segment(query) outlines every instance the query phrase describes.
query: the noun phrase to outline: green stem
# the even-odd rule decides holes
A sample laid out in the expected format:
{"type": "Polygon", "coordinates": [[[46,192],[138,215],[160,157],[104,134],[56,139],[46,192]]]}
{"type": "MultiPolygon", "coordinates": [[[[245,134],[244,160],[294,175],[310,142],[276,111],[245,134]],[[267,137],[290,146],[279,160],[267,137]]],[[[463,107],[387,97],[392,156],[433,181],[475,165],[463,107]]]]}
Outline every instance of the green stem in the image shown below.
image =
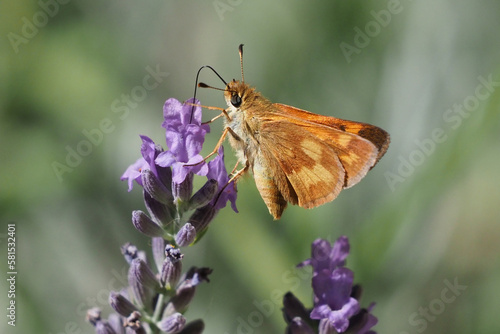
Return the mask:
{"type": "Polygon", "coordinates": [[[155,323],[158,322],[159,318],[160,318],[162,309],[163,307],[165,296],[163,293],[160,293],[158,297],[154,312],[152,317],[152,321],[155,323]]]}

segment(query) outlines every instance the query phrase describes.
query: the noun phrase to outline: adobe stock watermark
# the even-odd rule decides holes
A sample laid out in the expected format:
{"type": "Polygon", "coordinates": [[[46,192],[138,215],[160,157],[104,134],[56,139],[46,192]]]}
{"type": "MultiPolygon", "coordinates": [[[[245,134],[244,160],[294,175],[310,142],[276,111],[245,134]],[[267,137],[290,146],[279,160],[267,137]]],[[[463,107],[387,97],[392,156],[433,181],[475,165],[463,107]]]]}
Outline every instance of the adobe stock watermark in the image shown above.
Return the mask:
{"type": "MultiPolygon", "coordinates": [[[[435,321],[439,315],[446,311],[447,306],[456,301],[459,296],[467,289],[467,286],[459,284],[457,276],[455,277],[452,284],[448,279],[443,280],[444,287],[438,297],[432,300],[424,307],[419,307],[417,311],[411,313],[408,319],[408,324],[414,329],[416,333],[422,333],[428,328],[429,324],[435,321]]],[[[398,334],[410,334],[410,332],[402,331],[398,334]]]]}
{"type": "MultiPolygon", "coordinates": [[[[378,11],[372,10],[370,13],[373,19],[366,23],[363,30],[356,26],[354,29],[355,35],[353,39],[353,45],[342,41],[339,46],[347,62],[350,63],[354,54],[359,55],[363,49],[369,46],[373,38],[377,37],[382,31],[385,28],[391,23],[393,15],[397,15],[403,11],[403,5],[401,4],[401,0],[388,0],[386,8],[378,11]]],[[[413,0],[405,0],[410,2],[413,0]]]]}
{"type": "Polygon", "coordinates": [[[238,6],[242,3],[243,3],[243,0],[214,0],[213,3],[214,8],[221,22],[222,21],[224,20],[224,16],[226,12],[231,12],[238,6]]]}
{"type": "MultiPolygon", "coordinates": [[[[422,165],[435,151],[437,146],[443,143],[449,138],[444,127],[436,127],[431,131],[430,136],[421,140],[417,139],[414,142],[417,147],[409,153],[407,157],[400,154],[398,158],[399,162],[395,172],[387,171],[383,174],[391,191],[395,190],[397,185],[403,182],[412,175],[417,167],[422,165]]],[[[496,87],[500,86],[500,82],[493,80],[492,74],[489,74],[487,78],[480,76],[476,79],[480,82],[476,87],[473,94],[468,96],[459,104],[455,104],[450,108],[444,111],[442,117],[446,126],[454,130],[458,129],[462,124],[463,120],[471,116],[472,112],[478,109],[480,102],[488,99],[495,90],[496,87]]]]}
{"type": "Polygon", "coordinates": [[[155,67],[147,66],[145,69],[147,73],[143,78],[141,84],[133,87],[128,94],[123,93],[120,97],[112,101],[110,107],[113,117],[118,117],[118,120],[114,120],[110,117],[105,117],[99,121],[98,125],[92,129],[83,129],[81,132],[83,137],[79,142],[74,145],[66,145],[65,149],[67,153],[64,162],[56,161],[51,162],[51,166],[58,180],[62,183],[64,174],[73,172],[82,162],[84,157],[90,156],[96,147],[103,143],[104,138],[116,129],[116,122],[125,120],[130,114],[130,112],[138,107],[139,103],[145,100],[150,92],[158,87],[170,73],[161,71],[159,65],[155,67]]]}
{"type": "Polygon", "coordinates": [[[23,24],[21,28],[20,34],[12,32],[7,33],[7,37],[15,53],[19,53],[19,47],[24,44],[28,44],[39,32],[39,30],[46,26],[51,18],[55,17],[58,13],[61,5],[69,4],[70,0],[39,0],[38,2],[39,10],[35,12],[31,18],[24,16],[21,19],[23,24]]]}

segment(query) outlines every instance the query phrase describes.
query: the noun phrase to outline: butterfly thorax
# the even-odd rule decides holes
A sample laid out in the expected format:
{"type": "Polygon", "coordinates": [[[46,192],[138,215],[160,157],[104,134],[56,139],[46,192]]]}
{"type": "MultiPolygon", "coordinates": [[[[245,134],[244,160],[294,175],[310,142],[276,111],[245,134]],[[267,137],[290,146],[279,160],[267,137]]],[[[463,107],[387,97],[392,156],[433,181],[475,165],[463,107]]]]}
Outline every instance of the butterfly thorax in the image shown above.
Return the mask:
{"type": "Polygon", "coordinates": [[[231,145],[235,150],[238,158],[242,163],[248,161],[250,166],[253,166],[255,156],[258,155],[260,137],[259,130],[260,132],[261,121],[257,118],[258,114],[266,110],[270,110],[272,103],[265,98],[252,87],[245,83],[240,81],[232,80],[227,86],[224,95],[228,107],[226,110],[230,119],[226,119],[226,126],[230,127],[239,138],[229,135],[229,141],[231,145]]]}

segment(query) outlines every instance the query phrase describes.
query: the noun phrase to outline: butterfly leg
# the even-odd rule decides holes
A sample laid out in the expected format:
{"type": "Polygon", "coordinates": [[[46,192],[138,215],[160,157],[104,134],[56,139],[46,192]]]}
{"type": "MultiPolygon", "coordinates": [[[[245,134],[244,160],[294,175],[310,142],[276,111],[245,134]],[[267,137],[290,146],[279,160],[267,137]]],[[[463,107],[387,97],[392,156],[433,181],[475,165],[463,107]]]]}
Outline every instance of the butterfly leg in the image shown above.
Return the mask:
{"type": "Polygon", "coordinates": [[[184,102],[184,104],[192,106],[199,107],[212,110],[218,110],[225,111],[225,109],[223,108],[211,106],[208,106],[197,104],[192,103],[188,102],[184,102]]]}
{"type": "Polygon", "coordinates": [[[238,160],[232,170],[229,175],[233,175],[233,174],[236,170],[240,162],[240,160],[238,160]]]}
{"type": "Polygon", "coordinates": [[[229,131],[229,128],[226,128],[223,132],[220,138],[213,151],[210,153],[204,158],[201,161],[194,164],[187,164],[183,166],[195,166],[204,162],[212,156],[218,152],[218,150],[222,144],[229,131]]]}
{"type": "Polygon", "coordinates": [[[219,118],[225,115],[225,113],[222,113],[213,118],[208,121],[201,123],[204,124],[209,124],[213,122],[219,118]]]}
{"type": "Polygon", "coordinates": [[[228,114],[226,110],[226,109],[218,107],[201,105],[197,104],[189,103],[185,103],[185,104],[193,106],[198,106],[206,109],[213,110],[220,110],[221,112],[222,113],[208,121],[201,124],[208,124],[223,116],[225,116],[228,121],[231,121],[231,119],[228,114]]]}
{"type": "MultiPolygon", "coordinates": [[[[244,173],[248,171],[249,167],[249,164],[247,160],[245,167],[244,167],[235,173],[228,181],[226,185],[226,186],[232,182],[236,182],[238,178],[240,178],[244,173]]],[[[233,170],[233,172],[235,168],[236,169],[237,164],[233,170]]]]}
{"type": "Polygon", "coordinates": [[[187,164],[183,166],[194,166],[200,164],[205,161],[218,152],[218,148],[219,149],[228,133],[229,133],[238,140],[242,140],[241,139],[231,128],[227,127],[226,127],[223,132],[213,151],[206,156],[203,160],[194,164],[187,164]]]}
{"type": "MultiPolygon", "coordinates": [[[[240,170],[226,182],[226,184],[222,187],[217,196],[217,198],[215,201],[216,204],[218,200],[225,189],[227,187],[233,182],[234,182],[249,169],[249,164],[247,160],[246,166],[240,170]]],[[[239,162],[237,162],[237,163],[233,169],[233,173],[237,166],[238,166],[239,162]]],[[[236,184],[234,184],[234,188],[236,191],[236,184]]]]}

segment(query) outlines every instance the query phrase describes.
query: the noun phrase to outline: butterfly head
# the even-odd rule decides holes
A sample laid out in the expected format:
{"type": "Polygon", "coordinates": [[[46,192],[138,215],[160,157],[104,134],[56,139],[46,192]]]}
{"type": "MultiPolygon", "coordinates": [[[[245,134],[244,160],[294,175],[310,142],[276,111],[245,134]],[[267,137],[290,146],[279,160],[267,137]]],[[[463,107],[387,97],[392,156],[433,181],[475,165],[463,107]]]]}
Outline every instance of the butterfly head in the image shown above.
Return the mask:
{"type": "Polygon", "coordinates": [[[241,81],[234,80],[229,82],[226,87],[224,92],[224,96],[227,104],[229,108],[233,110],[236,109],[244,108],[250,98],[255,95],[255,90],[247,84],[241,81]]]}

